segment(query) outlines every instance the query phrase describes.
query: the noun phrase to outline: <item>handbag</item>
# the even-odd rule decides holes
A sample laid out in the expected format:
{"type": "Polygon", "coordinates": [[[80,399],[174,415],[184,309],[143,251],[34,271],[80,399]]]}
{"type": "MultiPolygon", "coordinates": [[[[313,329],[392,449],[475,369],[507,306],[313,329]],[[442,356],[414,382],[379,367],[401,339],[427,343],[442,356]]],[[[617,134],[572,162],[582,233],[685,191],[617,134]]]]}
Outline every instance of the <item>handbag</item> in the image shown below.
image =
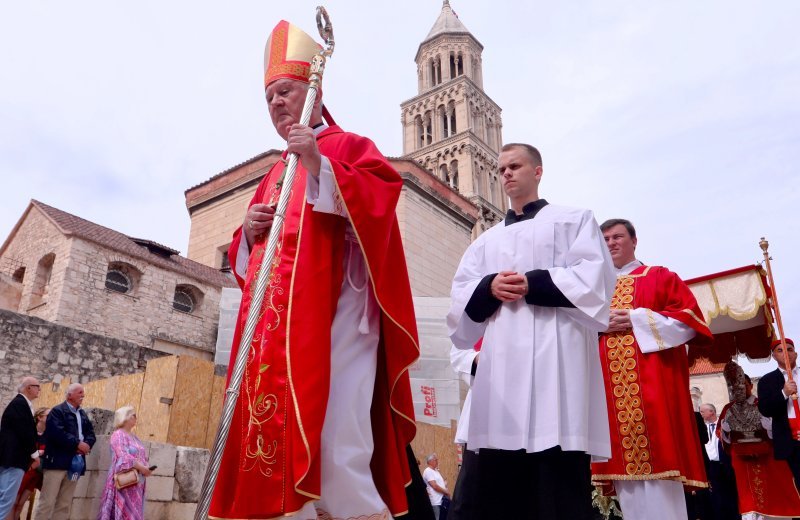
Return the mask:
{"type": "Polygon", "coordinates": [[[114,474],[114,480],[116,489],[120,490],[137,484],[139,480],[139,475],[137,470],[133,468],[127,470],[121,471],[114,474]]]}

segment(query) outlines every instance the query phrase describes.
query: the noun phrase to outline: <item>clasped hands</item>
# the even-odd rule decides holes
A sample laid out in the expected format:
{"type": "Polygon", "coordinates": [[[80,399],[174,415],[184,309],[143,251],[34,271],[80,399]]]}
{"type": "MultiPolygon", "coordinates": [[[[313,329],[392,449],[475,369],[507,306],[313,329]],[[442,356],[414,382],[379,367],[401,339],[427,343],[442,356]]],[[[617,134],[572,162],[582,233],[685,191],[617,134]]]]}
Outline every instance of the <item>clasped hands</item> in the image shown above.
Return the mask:
{"type": "Polygon", "coordinates": [[[512,271],[501,271],[493,279],[490,286],[491,293],[494,297],[502,302],[514,302],[526,296],[528,292],[528,281],[526,276],[512,271]]]}
{"type": "Polygon", "coordinates": [[[605,333],[621,332],[627,330],[632,329],[632,323],[630,317],[630,309],[611,309],[610,313],[609,326],[605,333]]]}

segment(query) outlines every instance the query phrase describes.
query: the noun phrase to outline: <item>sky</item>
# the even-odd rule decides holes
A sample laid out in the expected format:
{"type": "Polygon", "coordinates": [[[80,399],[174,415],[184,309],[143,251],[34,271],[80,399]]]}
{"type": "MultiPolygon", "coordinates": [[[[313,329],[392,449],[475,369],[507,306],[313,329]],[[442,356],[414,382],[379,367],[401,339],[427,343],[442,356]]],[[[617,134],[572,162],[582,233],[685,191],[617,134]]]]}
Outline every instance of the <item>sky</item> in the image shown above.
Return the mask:
{"type": "MultiPolygon", "coordinates": [[[[787,337],[800,334],[800,274],[792,261],[800,252],[800,223],[793,210],[800,194],[800,53],[797,34],[800,5],[796,0],[725,0],[630,3],[604,0],[565,2],[452,0],[451,5],[466,27],[483,45],[484,90],[502,109],[504,142],[530,142],[542,150],[545,171],[539,193],[553,203],[592,208],[598,221],[614,217],[630,218],[638,228],[638,257],[648,264],[665,265],[687,279],[762,261],[758,238],[768,238],[787,337]]],[[[263,95],[263,47],[270,30],[283,17],[316,36],[315,3],[302,0],[282,3],[250,0],[225,3],[197,0],[114,2],[91,0],[68,2],[35,0],[0,3],[0,224],[0,236],[6,238],[32,198],[135,237],[148,238],[186,253],[190,223],[183,192],[216,174],[266,150],[284,146],[271,125],[263,95]]],[[[371,137],[387,156],[403,155],[399,103],[418,94],[414,54],[441,11],[441,0],[389,2],[330,0],[327,4],[337,43],[323,83],[326,103],[343,128],[371,137]]]]}

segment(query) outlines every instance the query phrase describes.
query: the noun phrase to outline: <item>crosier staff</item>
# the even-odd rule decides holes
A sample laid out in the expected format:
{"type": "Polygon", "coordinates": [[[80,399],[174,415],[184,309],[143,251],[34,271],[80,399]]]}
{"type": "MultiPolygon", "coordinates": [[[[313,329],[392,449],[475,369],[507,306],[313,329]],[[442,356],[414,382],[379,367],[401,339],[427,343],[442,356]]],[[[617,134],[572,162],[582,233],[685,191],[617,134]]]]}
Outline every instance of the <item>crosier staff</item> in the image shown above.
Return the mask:
{"type": "MultiPolygon", "coordinates": [[[[787,346],[778,301],[776,289],[772,272],[769,253],[768,252],[769,243],[763,236],[759,242],[760,249],[762,249],[772,295],[771,298],[781,343],[783,354],[784,363],[789,383],[794,380],[787,349],[787,346]]],[[[789,396],[792,400],[796,418],[795,422],[800,422],[800,405],[798,405],[798,396],[796,393],[789,396]]],[[[792,430],[795,438],[800,438],[800,424],[790,424],[792,430]]],[[[790,419],[790,423],[794,422],[790,419]]]]}
{"type": "MultiPolygon", "coordinates": [[[[273,268],[273,261],[282,230],[291,190],[298,164],[298,154],[290,153],[288,159],[277,205],[252,297],[251,303],[232,372],[215,441],[211,451],[210,461],[206,471],[194,520],[207,520],[212,494],[215,485],[235,408],[239,395],[241,383],[247,363],[247,357],[261,310],[264,296],[273,268]]],[[[333,54],[334,42],[332,26],[325,7],[319,6],[316,12],[316,18],[318,29],[326,47],[312,58],[310,66],[309,86],[300,119],[300,124],[308,126],[311,114],[324,71],[326,60],[333,54]]]]}

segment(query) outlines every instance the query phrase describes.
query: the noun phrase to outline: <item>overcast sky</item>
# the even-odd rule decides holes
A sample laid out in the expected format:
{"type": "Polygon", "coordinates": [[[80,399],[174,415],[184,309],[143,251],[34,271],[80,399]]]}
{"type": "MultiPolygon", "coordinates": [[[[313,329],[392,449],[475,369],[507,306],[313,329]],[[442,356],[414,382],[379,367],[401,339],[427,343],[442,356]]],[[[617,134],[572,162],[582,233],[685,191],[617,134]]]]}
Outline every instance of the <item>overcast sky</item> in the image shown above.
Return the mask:
{"type": "MultiPolygon", "coordinates": [[[[640,260],[666,265],[687,279],[761,261],[760,236],[769,238],[787,335],[800,337],[800,276],[796,266],[800,244],[800,224],[794,208],[800,194],[800,48],[797,29],[800,1],[759,2],[736,0],[629,3],[603,0],[574,2],[452,0],[461,21],[483,45],[484,90],[503,108],[503,140],[530,142],[543,151],[545,171],[540,194],[554,203],[593,208],[599,222],[610,217],[629,217],[638,227],[640,260]]],[[[221,171],[270,148],[283,148],[268,119],[262,84],[263,47],[270,29],[283,17],[316,36],[313,2],[238,1],[224,4],[210,1],[66,2],[7,2],[0,10],[0,192],[0,236],[6,237],[32,197],[132,236],[148,238],[186,252],[190,225],[183,192],[221,171]]],[[[338,42],[324,81],[326,102],[343,128],[371,137],[386,155],[402,155],[399,103],[418,94],[414,55],[442,9],[440,0],[386,2],[332,0],[326,3],[338,42]]]]}

